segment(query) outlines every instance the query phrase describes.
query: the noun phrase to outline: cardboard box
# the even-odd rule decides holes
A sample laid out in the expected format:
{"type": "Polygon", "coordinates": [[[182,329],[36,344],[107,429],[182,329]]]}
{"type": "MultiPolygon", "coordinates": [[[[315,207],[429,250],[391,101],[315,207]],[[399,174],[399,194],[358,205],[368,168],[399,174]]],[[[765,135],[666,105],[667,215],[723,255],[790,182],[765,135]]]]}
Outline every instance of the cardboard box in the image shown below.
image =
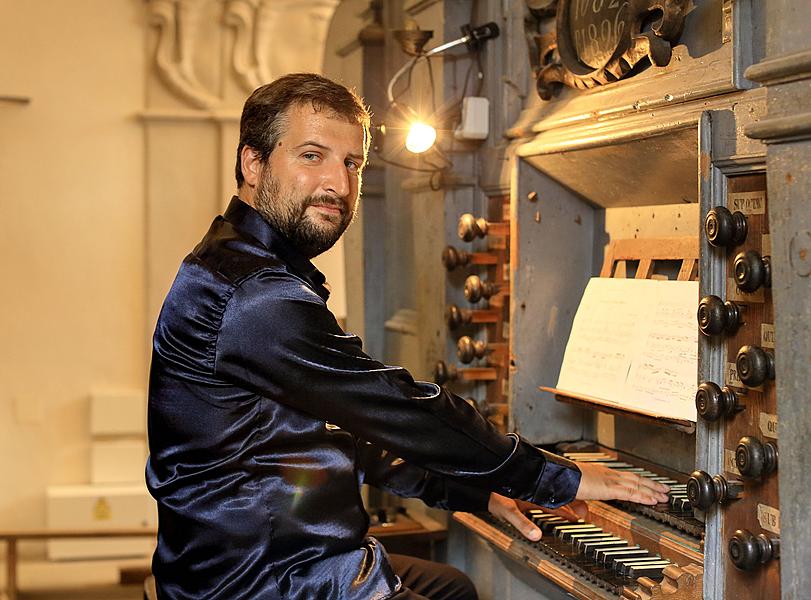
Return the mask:
{"type": "MultiPolygon", "coordinates": [[[[135,485],[88,485],[48,486],[46,493],[47,527],[54,529],[102,530],[120,528],[142,528],[152,530],[157,528],[157,513],[155,503],[143,483],[135,485]]],[[[47,542],[48,557],[53,560],[99,558],[116,558],[150,556],[154,550],[155,540],[153,536],[89,539],[54,539],[47,542]]]]}
{"type": "Polygon", "coordinates": [[[146,435],[146,397],[144,391],[125,391],[123,392],[95,392],[91,394],[90,403],[90,429],[92,435],[146,435]]]}
{"type": "Polygon", "coordinates": [[[96,440],[91,443],[91,484],[109,484],[128,483],[139,484],[144,481],[144,475],[147,451],[145,441],[138,439],[125,439],[121,440],[96,440]]]}

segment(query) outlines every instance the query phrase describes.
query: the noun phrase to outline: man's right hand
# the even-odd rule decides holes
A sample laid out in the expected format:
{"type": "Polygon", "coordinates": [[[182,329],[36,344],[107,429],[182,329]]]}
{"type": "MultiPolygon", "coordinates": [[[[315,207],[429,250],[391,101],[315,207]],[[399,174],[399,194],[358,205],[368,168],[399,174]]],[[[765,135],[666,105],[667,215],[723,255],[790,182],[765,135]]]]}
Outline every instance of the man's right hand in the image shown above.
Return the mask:
{"type": "Polygon", "coordinates": [[[581,472],[581,480],[576,495],[577,500],[623,500],[652,505],[668,501],[667,493],[670,487],[629,472],[614,470],[598,464],[588,463],[576,463],[581,472]]]}

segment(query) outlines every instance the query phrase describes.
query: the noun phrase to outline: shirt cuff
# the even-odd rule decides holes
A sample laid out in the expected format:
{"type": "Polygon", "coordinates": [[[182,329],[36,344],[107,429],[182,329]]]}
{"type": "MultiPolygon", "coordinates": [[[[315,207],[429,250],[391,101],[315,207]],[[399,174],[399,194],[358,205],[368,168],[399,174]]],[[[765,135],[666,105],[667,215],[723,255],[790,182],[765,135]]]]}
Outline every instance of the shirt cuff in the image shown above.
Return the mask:
{"type": "Polygon", "coordinates": [[[570,503],[575,499],[581,478],[581,472],[574,462],[548,452],[540,450],[544,455],[546,463],[537,485],[534,503],[544,506],[554,508],[570,503]]]}
{"type": "Polygon", "coordinates": [[[558,507],[574,500],[581,478],[581,472],[574,462],[535,447],[514,434],[507,434],[515,439],[515,445],[512,452],[507,458],[493,473],[501,474],[500,486],[494,490],[501,495],[524,500],[543,506],[558,507]]]}

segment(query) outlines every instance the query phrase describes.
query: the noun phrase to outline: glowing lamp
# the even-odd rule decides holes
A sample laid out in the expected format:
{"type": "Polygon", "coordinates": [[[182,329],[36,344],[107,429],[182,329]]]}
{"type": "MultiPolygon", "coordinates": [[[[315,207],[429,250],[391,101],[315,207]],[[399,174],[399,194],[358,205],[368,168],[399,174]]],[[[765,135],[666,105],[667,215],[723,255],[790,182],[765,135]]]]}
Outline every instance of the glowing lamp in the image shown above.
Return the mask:
{"type": "Polygon", "coordinates": [[[437,136],[435,128],[423,122],[414,122],[411,126],[405,142],[406,148],[411,152],[417,154],[425,152],[433,146],[437,136]]]}

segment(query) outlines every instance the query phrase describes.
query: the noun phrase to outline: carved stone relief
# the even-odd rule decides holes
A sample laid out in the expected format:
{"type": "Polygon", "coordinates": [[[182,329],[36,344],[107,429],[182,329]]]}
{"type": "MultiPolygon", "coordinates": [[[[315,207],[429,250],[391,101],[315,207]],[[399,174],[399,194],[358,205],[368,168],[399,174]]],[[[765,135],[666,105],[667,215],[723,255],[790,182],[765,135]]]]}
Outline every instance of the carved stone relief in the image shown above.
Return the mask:
{"type": "Polygon", "coordinates": [[[223,106],[223,84],[216,90],[203,84],[200,74],[195,71],[196,60],[203,45],[211,42],[206,33],[213,25],[222,35],[222,40],[234,40],[223,45],[222,64],[228,66],[221,76],[231,78],[246,93],[282,74],[272,68],[271,58],[286,52],[296,56],[295,65],[305,64],[309,70],[320,71],[327,26],[340,0],[147,0],[148,23],[158,31],[154,57],[154,68],[161,81],[172,94],[186,104],[197,109],[214,109],[223,106]],[[280,27],[306,31],[301,47],[282,47],[278,33],[280,27]],[[216,18],[216,23],[202,21],[216,18]]]}
{"type": "Polygon", "coordinates": [[[541,7],[538,0],[525,0],[533,18],[528,21],[528,31],[531,59],[536,74],[538,95],[547,101],[561,85],[581,89],[586,89],[610,83],[632,74],[635,67],[647,61],[654,66],[666,66],[670,61],[673,45],[680,37],[686,15],[692,7],[692,0],[558,0],[557,4],[546,3],[541,7]],[[555,31],[544,31],[538,24],[548,14],[555,8],[555,31]]]}

